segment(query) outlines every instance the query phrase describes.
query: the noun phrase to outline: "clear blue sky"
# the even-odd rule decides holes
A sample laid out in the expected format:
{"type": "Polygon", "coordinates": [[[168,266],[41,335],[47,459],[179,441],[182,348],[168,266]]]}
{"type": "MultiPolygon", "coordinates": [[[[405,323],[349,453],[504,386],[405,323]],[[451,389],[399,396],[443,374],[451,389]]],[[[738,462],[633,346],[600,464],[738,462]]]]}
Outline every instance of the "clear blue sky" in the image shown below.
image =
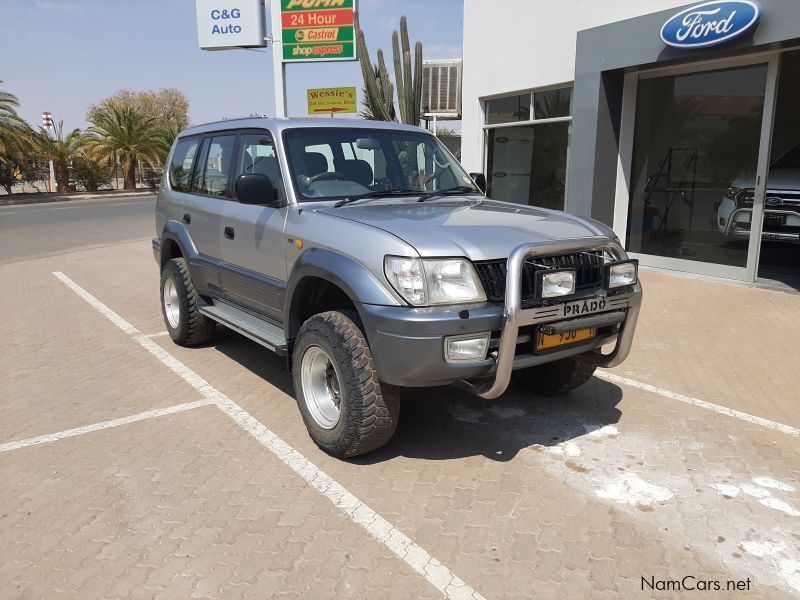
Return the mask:
{"type": "MultiPolygon", "coordinates": [[[[125,87],[139,90],[178,87],[189,97],[192,121],[196,123],[256,113],[273,114],[272,63],[268,53],[239,50],[210,52],[197,49],[195,0],[0,0],[3,28],[0,38],[0,55],[4,56],[0,88],[16,95],[21,103],[21,115],[34,125],[40,124],[42,111],[51,111],[56,120],[63,119],[67,128],[84,127],[87,106],[125,87]]],[[[380,46],[391,59],[391,31],[399,28],[400,15],[407,15],[411,40],[423,42],[425,58],[461,58],[463,0],[359,0],[359,12],[373,61],[380,46]]],[[[305,90],[309,87],[356,86],[360,93],[362,82],[358,62],[287,64],[288,115],[307,116],[305,90]]]]}

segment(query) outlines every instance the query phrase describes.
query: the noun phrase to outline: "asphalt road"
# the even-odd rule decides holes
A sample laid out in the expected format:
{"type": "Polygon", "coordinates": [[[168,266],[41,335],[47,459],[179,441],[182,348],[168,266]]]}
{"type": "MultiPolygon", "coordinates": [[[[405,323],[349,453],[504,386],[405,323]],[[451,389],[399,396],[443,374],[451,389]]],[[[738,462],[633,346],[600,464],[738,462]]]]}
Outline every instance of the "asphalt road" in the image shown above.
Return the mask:
{"type": "Polygon", "coordinates": [[[0,207],[0,264],[5,264],[60,254],[72,251],[150,237],[154,235],[154,217],[155,195],[137,197],[109,197],[101,199],[0,207]]]}

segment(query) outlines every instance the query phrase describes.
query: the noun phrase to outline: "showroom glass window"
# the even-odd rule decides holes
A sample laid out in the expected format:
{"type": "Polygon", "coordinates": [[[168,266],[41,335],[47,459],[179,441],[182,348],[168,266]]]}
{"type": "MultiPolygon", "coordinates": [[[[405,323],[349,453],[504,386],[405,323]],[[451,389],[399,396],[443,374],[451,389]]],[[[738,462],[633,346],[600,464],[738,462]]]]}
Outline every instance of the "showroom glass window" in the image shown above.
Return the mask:
{"type": "Polygon", "coordinates": [[[494,199],[562,210],[565,204],[567,167],[570,137],[572,88],[567,87],[530,92],[486,100],[485,105],[486,122],[485,126],[486,152],[487,196],[494,199]]]}
{"type": "Polygon", "coordinates": [[[638,86],[627,238],[628,250],[639,253],[741,267],[746,267],[750,228],[749,217],[755,183],[768,67],[763,64],[744,67],[641,79],[638,86]]]}

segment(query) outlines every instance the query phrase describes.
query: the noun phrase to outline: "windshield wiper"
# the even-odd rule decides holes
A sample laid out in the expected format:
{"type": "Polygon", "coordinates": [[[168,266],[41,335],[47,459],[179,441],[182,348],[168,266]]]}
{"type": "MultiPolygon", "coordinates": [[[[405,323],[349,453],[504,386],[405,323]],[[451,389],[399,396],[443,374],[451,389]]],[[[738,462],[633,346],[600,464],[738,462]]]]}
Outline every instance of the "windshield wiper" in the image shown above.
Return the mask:
{"type": "Polygon", "coordinates": [[[363,194],[347,197],[333,204],[336,208],[367,198],[374,198],[384,196],[407,195],[419,193],[418,190],[414,190],[402,188],[392,188],[384,190],[376,190],[363,194]]]}
{"type": "Polygon", "coordinates": [[[463,194],[470,193],[482,195],[480,191],[471,186],[455,186],[455,187],[432,191],[424,194],[420,196],[417,202],[422,202],[436,197],[454,194],[463,194]]]}

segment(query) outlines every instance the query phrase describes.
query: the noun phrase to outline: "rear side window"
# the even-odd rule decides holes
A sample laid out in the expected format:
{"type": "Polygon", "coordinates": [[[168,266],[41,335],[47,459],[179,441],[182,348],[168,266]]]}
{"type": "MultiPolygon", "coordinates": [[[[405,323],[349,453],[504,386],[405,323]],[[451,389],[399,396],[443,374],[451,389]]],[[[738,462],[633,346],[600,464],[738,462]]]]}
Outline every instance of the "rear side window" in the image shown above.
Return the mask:
{"type": "Polygon", "coordinates": [[[198,137],[179,140],[172,157],[169,169],[169,179],[171,188],[177,191],[185,192],[189,192],[190,181],[193,163],[200,140],[198,137]]]}
{"type": "Polygon", "coordinates": [[[206,195],[231,197],[230,178],[232,167],[236,135],[225,135],[223,136],[216,136],[211,139],[208,149],[208,153],[205,160],[203,177],[199,192],[206,195]]]}

